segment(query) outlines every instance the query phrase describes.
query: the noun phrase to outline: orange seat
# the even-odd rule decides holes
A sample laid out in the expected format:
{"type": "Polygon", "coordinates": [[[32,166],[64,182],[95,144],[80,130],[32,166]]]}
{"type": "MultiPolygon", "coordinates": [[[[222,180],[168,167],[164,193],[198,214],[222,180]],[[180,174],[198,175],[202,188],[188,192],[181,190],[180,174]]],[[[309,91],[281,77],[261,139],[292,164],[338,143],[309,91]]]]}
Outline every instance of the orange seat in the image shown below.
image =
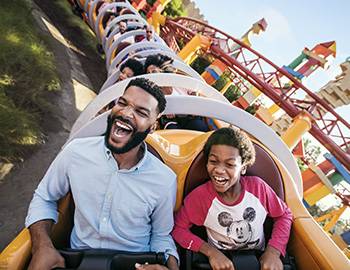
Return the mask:
{"type": "Polygon", "coordinates": [[[112,61],[122,50],[132,44],[128,42],[120,42],[117,47],[112,54],[112,58],[111,63],[112,61]]]}

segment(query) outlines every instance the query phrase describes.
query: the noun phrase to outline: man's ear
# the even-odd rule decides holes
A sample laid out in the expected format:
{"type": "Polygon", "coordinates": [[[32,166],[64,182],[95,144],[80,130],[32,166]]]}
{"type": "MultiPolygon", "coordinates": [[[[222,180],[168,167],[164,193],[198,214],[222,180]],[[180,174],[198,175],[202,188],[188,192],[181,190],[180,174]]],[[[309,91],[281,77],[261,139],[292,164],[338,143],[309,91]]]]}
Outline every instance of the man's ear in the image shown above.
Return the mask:
{"type": "Polygon", "coordinates": [[[157,128],[158,124],[158,121],[157,121],[153,124],[152,125],[150,128],[150,134],[154,132],[157,128]]]}

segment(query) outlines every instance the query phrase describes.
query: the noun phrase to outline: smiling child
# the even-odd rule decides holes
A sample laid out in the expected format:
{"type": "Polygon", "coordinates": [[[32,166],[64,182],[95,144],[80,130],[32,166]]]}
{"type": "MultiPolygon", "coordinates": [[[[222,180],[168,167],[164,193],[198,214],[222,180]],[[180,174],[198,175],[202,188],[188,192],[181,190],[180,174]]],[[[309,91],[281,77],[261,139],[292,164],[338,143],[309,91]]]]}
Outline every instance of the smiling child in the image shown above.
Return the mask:
{"type": "Polygon", "coordinates": [[[212,269],[234,269],[233,263],[219,250],[232,250],[251,249],[264,251],[260,259],[261,269],[284,269],[280,257],[285,255],[286,247],[289,237],[292,220],[292,216],[288,207],[262,179],[256,176],[244,176],[246,169],[255,162],[255,152],[253,144],[245,133],[238,129],[222,128],[214,132],[208,139],[204,147],[204,154],[207,159],[206,167],[210,180],[193,190],[184,200],[184,204],[177,214],[175,220],[175,226],[172,234],[174,238],[182,247],[196,252],[200,252],[207,256],[212,269]],[[263,224],[268,215],[274,220],[272,234],[265,248],[265,244],[263,224]],[[190,232],[191,225],[205,226],[208,237],[207,242],[190,232]]]}

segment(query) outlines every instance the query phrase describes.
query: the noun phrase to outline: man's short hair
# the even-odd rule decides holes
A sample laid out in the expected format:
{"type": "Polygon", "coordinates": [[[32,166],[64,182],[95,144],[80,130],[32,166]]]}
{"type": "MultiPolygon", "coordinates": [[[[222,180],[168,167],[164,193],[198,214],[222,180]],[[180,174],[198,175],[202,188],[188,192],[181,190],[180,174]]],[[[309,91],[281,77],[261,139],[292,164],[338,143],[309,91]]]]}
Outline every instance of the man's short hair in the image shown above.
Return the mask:
{"type": "Polygon", "coordinates": [[[255,149],[252,142],[248,136],[245,132],[237,128],[220,128],[212,133],[209,137],[207,141],[204,146],[204,154],[207,160],[212,146],[215,145],[226,145],[231,146],[238,149],[240,155],[242,159],[242,163],[248,167],[254,164],[255,160],[255,149]]]}
{"type": "Polygon", "coordinates": [[[135,59],[131,58],[126,61],[120,66],[120,71],[121,71],[126,67],[130,68],[133,72],[135,77],[136,76],[144,74],[144,67],[142,63],[135,59]]]}
{"type": "Polygon", "coordinates": [[[166,106],[166,100],[164,95],[160,87],[156,84],[148,79],[144,78],[136,78],[132,80],[131,80],[127,86],[126,91],[129,87],[134,86],[142,88],[145,91],[153,96],[158,102],[158,113],[162,113],[164,110],[166,106]]]}
{"type": "Polygon", "coordinates": [[[143,27],[144,30],[149,29],[153,30],[151,31],[154,32],[154,27],[151,25],[147,24],[146,23],[143,27]]]}

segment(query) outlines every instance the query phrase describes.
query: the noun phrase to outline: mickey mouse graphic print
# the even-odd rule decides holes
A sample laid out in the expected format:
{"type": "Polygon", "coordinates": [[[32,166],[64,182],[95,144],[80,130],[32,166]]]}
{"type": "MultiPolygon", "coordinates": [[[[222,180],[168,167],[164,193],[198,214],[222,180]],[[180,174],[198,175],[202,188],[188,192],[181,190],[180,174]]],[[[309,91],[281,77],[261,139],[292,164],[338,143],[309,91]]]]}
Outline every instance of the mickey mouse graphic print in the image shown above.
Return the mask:
{"type": "Polygon", "coordinates": [[[263,249],[265,242],[264,237],[263,226],[267,213],[266,211],[257,198],[249,192],[245,192],[244,196],[240,204],[232,205],[234,206],[225,205],[216,198],[212,201],[212,205],[209,209],[207,217],[204,223],[208,236],[208,242],[220,249],[227,249],[231,250],[240,249],[263,249]],[[215,219],[211,217],[216,217],[215,219]]]}
{"type": "Polygon", "coordinates": [[[254,176],[242,176],[240,180],[241,186],[241,193],[236,201],[231,204],[227,204],[217,193],[211,181],[207,182],[193,190],[185,199],[182,207],[175,217],[175,225],[172,235],[177,242],[184,248],[197,252],[205,240],[219,249],[235,250],[238,249],[259,249],[263,250],[265,247],[264,230],[263,225],[267,216],[270,216],[274,222],[271,238],[267,241],[269,245],[277,249],[284,256],[289,237],[292,220],[292,214],[287,206],[261,178],[254,176]],[[201,239],[189,230],[194,225],[201,226],[205,226],[208,235],[208,239],[201,239]]]}

